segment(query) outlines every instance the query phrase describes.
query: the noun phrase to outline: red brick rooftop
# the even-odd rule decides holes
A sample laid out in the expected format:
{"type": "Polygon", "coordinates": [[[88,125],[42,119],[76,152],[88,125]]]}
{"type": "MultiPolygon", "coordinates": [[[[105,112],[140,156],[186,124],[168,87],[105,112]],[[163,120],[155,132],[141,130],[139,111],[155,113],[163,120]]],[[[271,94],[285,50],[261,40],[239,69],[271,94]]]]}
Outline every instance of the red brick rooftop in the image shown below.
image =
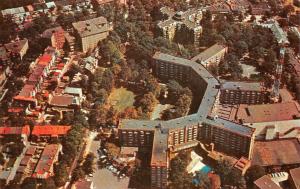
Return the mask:
{"type": "Polygon", "coordinates": [[[299,139],[293,138],[291,139],[283,139],[271,141],[256,141],[254,145],[252,160],[252,165],[271,166],[278,166],[294,164],[300,164],[300,146],[299,139]]]}
{"type": "Polygon", "coordinates": [[[291,120],[300,117],[300,114],[296,103],[294,102],[288,102],[284,103],[271,104],[255,105],[240,105],[240,106],[237,112],[236,118],[237,120],[241,120],[245,123],[250,123],[265,122],[276,121],[291,120]]]}
{"type": "Polygon", "coordinates": [[[46,125],[44,126],[34,126],[32,133],[32,135],[37,135],[35,136],[44,135],[48,135],[55,136],[62,135],[66,135],[67,133],[71,128],[71,126],[54,125],[46,125]]]}
{"type": "Polygon", "coordinates": [[[30,130],[29,126],[25,126],[23,127],[0,127],[0,135],[19,135],[24,134],[28,135],[30,134],[30,130]]]}

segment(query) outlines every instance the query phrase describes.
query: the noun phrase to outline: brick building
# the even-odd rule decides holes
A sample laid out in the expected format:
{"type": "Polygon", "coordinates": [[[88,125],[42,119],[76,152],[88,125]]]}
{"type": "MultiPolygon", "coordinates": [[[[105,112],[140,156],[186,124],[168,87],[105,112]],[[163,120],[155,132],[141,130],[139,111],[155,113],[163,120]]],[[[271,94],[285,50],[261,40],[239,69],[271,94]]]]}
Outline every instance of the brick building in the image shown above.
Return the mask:
{"type": "Polygon", "coordinates": [[[55,125],[47,125],[41,126],[37,125],[35,126],[34,126],[31,134],[32,140],[39,141],[46,141],[59,139],[65,136],[71,128],[71,126],[55,125]]]}

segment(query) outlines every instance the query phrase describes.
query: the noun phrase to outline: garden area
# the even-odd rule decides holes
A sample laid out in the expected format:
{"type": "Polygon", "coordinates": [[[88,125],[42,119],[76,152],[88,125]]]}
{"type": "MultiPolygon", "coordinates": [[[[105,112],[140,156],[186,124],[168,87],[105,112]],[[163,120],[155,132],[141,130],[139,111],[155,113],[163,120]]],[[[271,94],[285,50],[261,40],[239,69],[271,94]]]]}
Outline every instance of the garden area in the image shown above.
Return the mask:
{"type": "Polygon", "coordinates": [[[121,88],[117,88],[113,89],[111,93],[108,98],[108,102],[112,107],[113,105],[114,109],[120,112],[124,111],[125,109],[133,106],[135,101],[135,97],[136,95],[131,91],[123,87],[119,87],[121,88]]]}

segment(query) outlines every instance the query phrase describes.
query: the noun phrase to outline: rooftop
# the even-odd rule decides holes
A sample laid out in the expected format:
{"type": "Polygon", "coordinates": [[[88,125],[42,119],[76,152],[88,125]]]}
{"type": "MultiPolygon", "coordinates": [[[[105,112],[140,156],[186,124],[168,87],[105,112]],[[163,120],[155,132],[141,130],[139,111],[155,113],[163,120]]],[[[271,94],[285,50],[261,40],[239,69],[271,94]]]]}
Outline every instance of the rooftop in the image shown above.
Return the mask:
{"type": "Polygon", "coordinates": [[[50,97],[49,103],[50,105],[55,106],[69,106],[73,104],[74,104],[74,98],[73,96],[65,95],[57,95],[53,96],[51,99],[50,97]]]}
{"type": "Polygon", "coordinates": [[[256,141],[254,145],[253,151],[252,162],[253,165],[269,166],[278,166],[294,164],[300,164],[300,147],[299,140],[294,138],[290,139],[282,139],[271,141],[256,141]]]}
{"type": "Polygon", "coordinates": [[[19,135],[24,134],[28,135],[30,134],[30,130],[29,126],[25,126],[23,127],[0,127],[0,135],[19,135]]]}
{"type": "Polygon", "coordinates": [[[74,186],[75,184],[75,189],[89,189],[93,187],[90,187],[94,184],[93,183],[92,181],[82,180],[80,180],[76,182],[75,182],[74,186]]]}
{"type": "Polygon", "coordinates": [[[152,154],[151,161],[151,166],[156,166],[154,165],[163,166],[167,166],[167,162],[168,156],[167,152],[168,148],[168,133],[165,133],[160,129],[159,128],[155,130],[155,132],[153,142],[152,154]]]}
{"type": "Polygon", "coordinates": [[[216,44],[212,46],[202,52],[196,56],[191,59],[193,61],[199,61],[200,63],[203,62],[207,61],[209,59],[220,52],[221,51],[226,50],[227,47],[224,45],[218,44],[216,44]]]}
{"type": "Polygon", "coordinates": [[[200,9],[193,8],[188,10],[184,12],[182,11],[176,12],[172,9],[168,7],[162,7],[160,10],[162,13],[168,16],[168,19],[163,21],[161,21],[158,23],[158,27],[162,27],[160,28],[171,26],[169,25],[182,24],[191,29],[197,28],[200,27],[199,22],[200,20],[197,19],[196,16],[201,15],[202,17],[202,10],[200,9]]]}
{"type": "Polygon", "coordinates": [[[243,82],[227,81],[223,81],[221,85],[221,89],[224,90],[233,90],[250,91],[262,91],[263,87],[262,87],[261,83],[257,82],[243,82]]]}
{"type": "Polygon", "coordinates": [[[243,136],[251,136],[253,135],[255,130],[252,128],[248,126],[242,125],[220,118],[215,118],[213,119],[209,119],[204,122],[205,123],[219,127],[222,129],[228,130],[235,133],[239,134],[243,136]]]}
{"type": "Polygon", "coordinates": [[[6,49],[10,52],[16,53],[20,53],[20,52],[27,43],[28,45],[28,41],[27,39],[23,39],[23,40],[16,41],[14,42],[8,43],[4,45],[6,49]]]}
{"type": "Polygon", "coordinates": [[[37,135],[35,136],[44,135],[48,135],[55,136],[62,135],[66,135],[67,133],[71,128],[71,126],[55,125],[45,125],[43,126],[34,126],[32,133],[32,135],[37,135]]]}
{"type": "Polygon", "coordinates": [[[36,167],[33,174],[33,177],[39,177],[39,175],[43,175],[46,174],[46,177],[50,176],[51,168],[52,167],[57,155],[61,148],[62,147],[58,144],[50,144],[45,147],[36,167]]]}
{"type": "Polygon", "coordinates": [[[73,27],[77,30],[78,34],[82,37],[86,37],[91,35],[100,34],[98,33],[108,32],[110,29],[107,19],[103,17],[98,17],[93,19],[72,23],[73,27]]]}
{"type": "Polygon", "coordinates": [[[256,180],[254,183],[259,189],[283,189],[279,186],[274,182],[272,180],[268,175],[264,175],[264,176],[256,180]]]}
{"type": "Polygon", "coordinates": [[[288,172],[290,173],[290,177],[293,183],[296,187],[296,189],[300,189],[300,167],[292,169],[288,172]]]}
{"type": "Polygon", "coordinates": [[[236,119],[238,120],[242,120],[243,123],[250,123],[265,122],[274,121],[291,120],[296,118],[300,118],[300,115],[298,107],[295,102],[286,102],[284,103],[269,104],[255,105],[240,105],[240,106],[236,115],[236,119]]]}
{"type": "Polygon", "coordinates": [[[57,26],[59,27],[50,28],[46,30],[42,33],[42,37],[45,38],[52,38],[50,37],[54,34],[53,33],[59,32],[57,33],[64,33],[64,31],[62,27],[61,26],[57,26]]]}
{"type": "Polygon", "coordinates": [[[82,96],[82,88],[68,87],[66,87],[64,91],[64,93],[69,94],[76,94],[82,96]]]}

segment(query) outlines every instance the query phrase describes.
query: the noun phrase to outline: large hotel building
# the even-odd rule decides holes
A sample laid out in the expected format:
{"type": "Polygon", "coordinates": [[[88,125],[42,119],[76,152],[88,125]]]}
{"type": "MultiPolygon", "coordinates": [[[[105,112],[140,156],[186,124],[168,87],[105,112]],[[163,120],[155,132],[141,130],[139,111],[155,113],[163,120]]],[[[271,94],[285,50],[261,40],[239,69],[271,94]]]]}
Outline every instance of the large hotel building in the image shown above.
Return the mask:
{"type": "Polygon", "coordinates": [[[198,145],[200,141],[208,144],[213,143],[216,149],[237,157],[243,156],[251,159],[254,142],[254,129],[249,127],[228,121],[220,118],[210,117],[209,115],[216,101],[219,97],[220,84],[218,80],[213,77],[202,65],[192,61],[157,52],[153,57],[153,68],[154,72],[160,79],[165,80],[174,79],[191,84],[193,88],[199,89],[201,101],[200,105],[196,113],[183,117],[166,121],[134,120],[122,120],[119,124],[119,138],[122,146],[141,147],[152,147],[151,172],[151,184],[152,188],[166,188],[168,183],[169,155],[171,153],[190,148],[198,145]]]}

